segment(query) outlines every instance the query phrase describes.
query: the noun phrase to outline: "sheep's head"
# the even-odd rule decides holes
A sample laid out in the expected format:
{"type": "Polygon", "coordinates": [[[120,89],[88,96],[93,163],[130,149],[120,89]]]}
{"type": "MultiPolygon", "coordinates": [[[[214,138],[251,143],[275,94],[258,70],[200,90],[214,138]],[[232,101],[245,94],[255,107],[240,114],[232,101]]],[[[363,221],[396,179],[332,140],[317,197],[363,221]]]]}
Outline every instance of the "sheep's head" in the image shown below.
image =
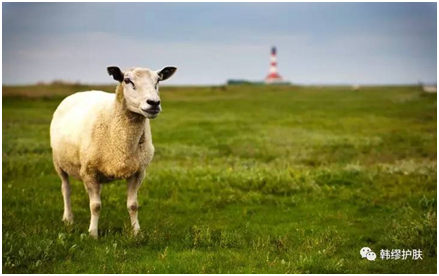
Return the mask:
{"type": "Polygon", "coordinates": [[[120,82],[123,88],[123,95],[127,104],[127,108],[131,111],[142,115],[148,118],[153,118],[157,117],[161,110],[159,91],[159,82],[170,78],[175,72],[177,68],[173,66],[168,66],[160,70],[155,71],[145,68],[136,68],[125,71],[127,72],[123,72],[117,67],[107,67],[108,75],[112,75],[114,79],[120,82]]]}

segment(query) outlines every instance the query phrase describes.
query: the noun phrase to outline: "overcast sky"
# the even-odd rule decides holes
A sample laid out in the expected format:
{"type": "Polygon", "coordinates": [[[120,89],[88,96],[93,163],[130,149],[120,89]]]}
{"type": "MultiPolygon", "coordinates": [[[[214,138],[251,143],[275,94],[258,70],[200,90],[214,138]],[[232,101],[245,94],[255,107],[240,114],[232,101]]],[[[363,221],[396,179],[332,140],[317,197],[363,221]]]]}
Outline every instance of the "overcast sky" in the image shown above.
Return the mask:
{"type": "Polygon", "coordinates": [[[286,79],[298,84],[335,84],[340,83],[395,84],[415,83],[419,80],[426,82],[436,82],[437,70],[437,3],[166,3],[3,3],[3,41],[3,84],[23,84],[59,79],[89,83],[111,83],[112,79],[106,73],[106,66],[116,65],[122,68],[139,67],[158,69],[166,65],[175,65],[180,69],[168,84],[222,84],[229,78],[238,79],[262,80],[268,72],[270,47],[275,44],[278,49],[278,63],[280,74],[286,79]]]}

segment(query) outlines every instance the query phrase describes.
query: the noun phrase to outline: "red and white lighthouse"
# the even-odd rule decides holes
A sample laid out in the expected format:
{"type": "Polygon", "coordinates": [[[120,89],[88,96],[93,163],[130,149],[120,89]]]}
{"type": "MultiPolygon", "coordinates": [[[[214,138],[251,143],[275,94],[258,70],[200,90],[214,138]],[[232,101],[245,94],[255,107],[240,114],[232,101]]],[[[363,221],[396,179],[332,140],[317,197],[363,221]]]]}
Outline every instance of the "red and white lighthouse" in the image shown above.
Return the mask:
{"type": "Polygon", "coordinates": [[[270,64],[269,73],[265,79],[265,82],[268,83],[279,83],[283,82],[283,81],[282,77],[278,74],[277,67],[277,66],[276,48],[272,47],[271,53],[270,64]]]}

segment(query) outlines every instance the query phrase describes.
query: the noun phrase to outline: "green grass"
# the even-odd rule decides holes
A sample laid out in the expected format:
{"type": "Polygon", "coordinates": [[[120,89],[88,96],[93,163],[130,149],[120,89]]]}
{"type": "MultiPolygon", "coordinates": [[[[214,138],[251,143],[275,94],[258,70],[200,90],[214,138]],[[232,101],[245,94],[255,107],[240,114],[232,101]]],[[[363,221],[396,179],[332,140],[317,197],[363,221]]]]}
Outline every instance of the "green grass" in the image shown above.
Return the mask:
{"type": "MultiPolygon", "coordinates": [[[[81,182],[74,181],[72,199],[75,221],[74,227],[65,227],[61,221],[63,206],[59,179],[52,166],[48,131],[52,114],[64,95],[91,87],[59,86],[3,87],[3,157],[2,268],[5,273],[284,273],[435,273],[437,269],[437,138],[436,95],[424,95],[418,87],[372,87],[354,91],[341,87],[318,88],[253,86],[164,88],[162,92],[163,113],[151,123],[156,154],[139,193],[141,235],[133,238],[129,233],[129,217],[126,208],[126,184],[122,181],[107,184],[103,187],[99,240],[90,239],[87,234],[89,220],[88,197],[81,182]],[[422,249],[424,260],[379,260],[380,249],[422,249]],[[379,256],[374,263],[361,258],[359,252],[364,245],[372,248],[379,256]]],[[[115,87],[102,87],[111,92],[115,87]]]]}

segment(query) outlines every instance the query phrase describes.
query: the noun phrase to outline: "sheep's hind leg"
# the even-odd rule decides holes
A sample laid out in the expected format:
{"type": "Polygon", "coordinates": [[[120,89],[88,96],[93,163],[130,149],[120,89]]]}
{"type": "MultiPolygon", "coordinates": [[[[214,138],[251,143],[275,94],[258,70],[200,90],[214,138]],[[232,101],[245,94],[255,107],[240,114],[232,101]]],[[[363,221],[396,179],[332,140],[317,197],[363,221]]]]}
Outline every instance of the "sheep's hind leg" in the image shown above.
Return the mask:
{"type": "Polygon", "coordinates": [[[85,186],[89,195],[90,202],[89,203],[91,215],[91,217],[89,229],[89,233],[91,237],[96,238],[98,237],[98,224],[101,207],[101,200],[100,196],[101,190],[101,185],[98,183],[94,181],[84,181],[85,186]]]}
{"type": "Polygon", "coordinates": [[[145,174],[146,173],[142,172],[134,175],[127,179],[127,208],[129,213],[134,235],[137,235],[140,229],[140,226],[138,220],[138,206],[137,195],[138,189],[140,186],[144,178],[145,174]]]}
{"type": "Polygon", "coordinates": [[[57,171],[62,181],[61,188],[64,204],[64,211],[62,220],[66,225],[70,225],[73,224],[73,215],[71,206],[71,202],[70,198],[71,194],[71,187],[68,174],[63,171],[60,167],[55,164],[56,171],[57,171]]]}

